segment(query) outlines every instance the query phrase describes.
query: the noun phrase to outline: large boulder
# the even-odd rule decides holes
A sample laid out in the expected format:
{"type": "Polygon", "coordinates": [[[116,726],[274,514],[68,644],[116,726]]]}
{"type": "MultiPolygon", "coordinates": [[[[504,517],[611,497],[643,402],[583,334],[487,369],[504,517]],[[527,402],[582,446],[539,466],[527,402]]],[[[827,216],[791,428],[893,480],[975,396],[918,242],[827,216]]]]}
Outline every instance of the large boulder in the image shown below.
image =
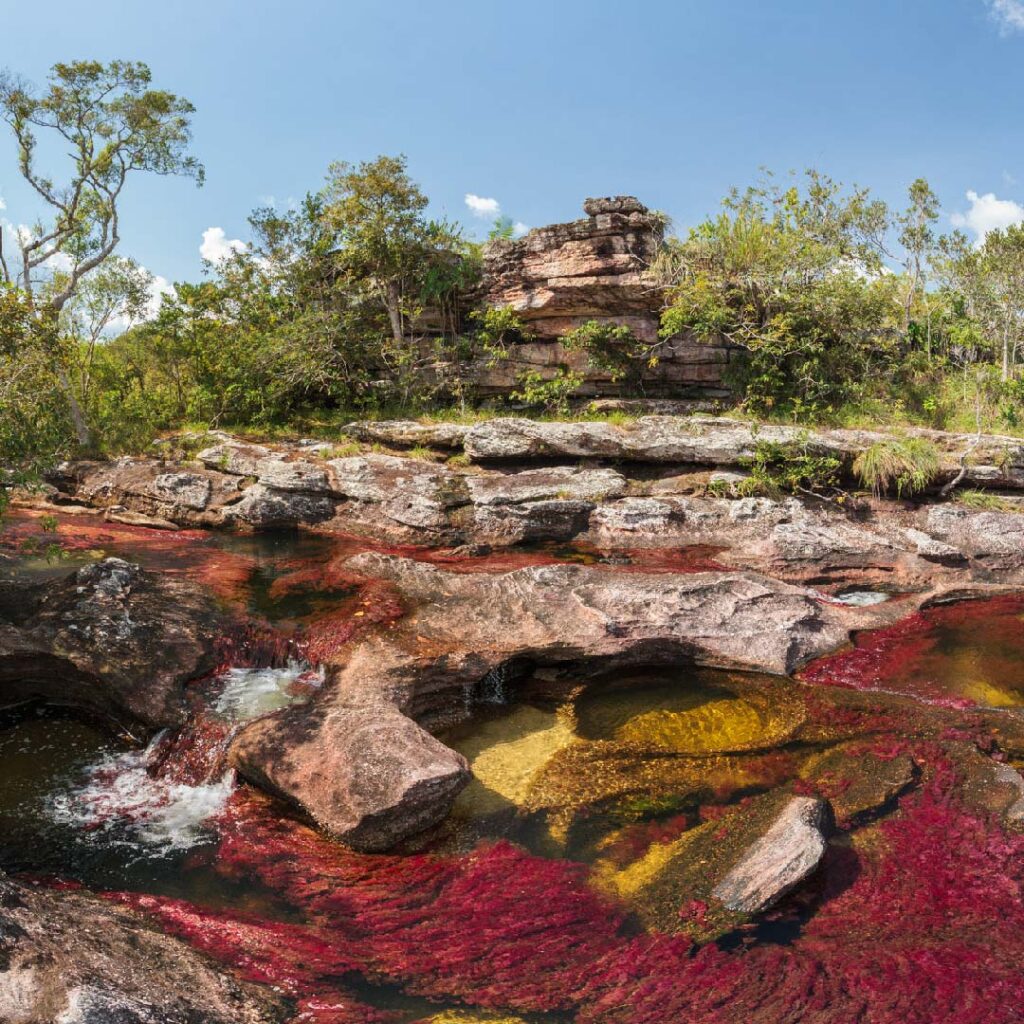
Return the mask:
{"type": "Polygon", "coordinates": [[[221,634],[222,619],[212,599],[192,583],[110,557],[80,569],[66,577],[31,588],[10,585],[0,588],[0,707],[35,700],[80,708],[130,726],[136,722],[152,728],[179,724],[185,719],[184,686],[188,681],[210,672],[216,665],[215,643],[221,634]]]}
{"type": "Polygon", "coordinates": [[[366,526],[375,524],[379,531],[422,531],[425,539],[432,534],[443,533],[451,526],[450,518],[452,511],[471,502],[462,476],[428,462],[385,455],[368,455],[333,459],[329,463],[333,476],[333,492],[347,502],[340,512],[343,520],[366,526]]]}
{"type": "Polygon", "coordinates": [[[63,467],[53,473],[53,479],[80,500],[99,508],[123,506],[135,512],[187,525],[212,525],[220,520],[219,507],[239,499],[240,479],[230,474],[200,468],[195,469],[159,460],[124,457],[108,462],[84,462],[63,467]]]}
{"type": "Polygon", "coordinates": [[[137,914],[80,892],[33,889],[0,877],[0,1019],[7,1024],[274,1024],[287,1020],[291,1012],[283,999],[268,989],[238,981],[180,941],[150,928],[137,914]]]}
{"type": "Polygon", "coordinates": [[[257,483],[246,489],[242,499],[222,510],[222,522],[228,525],[251,527],[257,529],[273,529],[303,526],[312,526],[326,522],[334,516],[337,503],[331,495],[324,493],[308,493],[291,489],[280,489],[257,483]]]}
{"type": "Polygon", "coordinates": [[[957,505],[939,505],[928,508],[923,514],[924,528],[928,535],[956,548],[984,565],[988,569],[1005,570],[1020,569],[1024,564],[1024,514],[1012,512],[976,510],[957,505]]]}
{"type": "Polygon", "coordinates": [[[257,720],[242,728],[232,743],[228,759],[244,778],[294,805],[309,818],[353,849],[370,852],[384,850],[442,820],[470,776],[465,759],[441,743],[394,707],[383,703],[359,707],[317,705],[292,707],[257,720]]]}

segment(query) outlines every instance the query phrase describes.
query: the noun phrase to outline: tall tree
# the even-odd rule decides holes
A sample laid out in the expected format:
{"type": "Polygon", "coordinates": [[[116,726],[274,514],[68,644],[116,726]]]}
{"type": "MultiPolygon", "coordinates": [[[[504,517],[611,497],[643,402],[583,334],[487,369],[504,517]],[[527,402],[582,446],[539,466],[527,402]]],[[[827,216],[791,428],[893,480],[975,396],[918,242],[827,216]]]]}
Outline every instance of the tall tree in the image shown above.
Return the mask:
{"type": "Polygon", "coordinates": [[[938,219],[940,208],[938,199],[925,179],[917,178],[908,189],[909,207],[898,216],[899,242],[904,251],[903,263],[907,278],[903,323],[904,330],[909,332],[914,302],[918,295],[926,296],[927,290],[927,280],[926,273],[930,258],[935,250],[934,224],[938,219]]]}
{"type": "Polygon", "coordinates": [[[106,65],[91,60],[54,65],[45,90],[41,92],[5,71],[0,79],[0,116],[10,127],[17,142],[19,171],[50,213],[16,236],[21,265],[15,274],[4,257],[0,265],[5,281],[16,283],[32,297],[40,274],[60,255],[69,267],[59,286],[46,296],[46,304],[58,313],[74,293],[83,277],[109,257],[120,242],[119,205],[127,179],[135,171],[189,176],[202,183],[203,167],[187,153],[194,109],[190,102],[167,91],[150,89],[151,71],[141,62],[114,61],[106,65]],[[38,166],[37,156],[41,135],[49,136],[66,150],[72,166],[62,183],[38,166]]]}
{"type": "MultiPolygon", "coordinates": [[[[151,72],[144,63],[80,61],[55,65],[42,92],[6,71],[0,77],[0,115],[14,133],[19,170],[45,211],[32,226],[21,229],[14,235],[20,266],[6,256],[0,234],[0,280],[19,286],[36,310],[58,315],[76,292],[84,277],[107,261],[120,242],[120,204],[127,179],[136,172],[189,176],[202,183],[203,167],[188,153],[193,105],[172,93],[151,88],[151,72]],[[48,140],[65,153],[71,163],[61,181],[39,166],[40,143],[48,140]],[[63,270],[58,276],[51,272],[55,264],[63,270]]],[[[69,397],[80,443],[89,444],[89,432],[63,365],[58,372],[69,397]]]]}
{"type": "Polygon", "coordinates": [[[345,269],[368,284],[386,312],[393,341],[400,346],[406,341],[406,323],[412,304],[416,301],[431,255],[458,244],[458,234],[447,225],[427,220],[424,213],[429,201],[408,173],[406,157],[381,156],[357,166],[338,161],[330,166],[324,194],[324,219],[334,233],[340,259],[345,269]]]}

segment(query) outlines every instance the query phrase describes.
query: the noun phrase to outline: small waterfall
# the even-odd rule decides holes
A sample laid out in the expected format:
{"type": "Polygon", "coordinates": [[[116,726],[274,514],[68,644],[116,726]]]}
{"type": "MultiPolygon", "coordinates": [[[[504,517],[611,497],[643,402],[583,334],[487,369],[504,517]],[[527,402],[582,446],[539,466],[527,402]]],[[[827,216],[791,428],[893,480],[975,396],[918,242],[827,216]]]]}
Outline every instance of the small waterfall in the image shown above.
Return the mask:
{"type": "Polygon", "coordinates": [[[157,856],[196,845],[208,837],[208,821],[223,812],[235,786],[234,772],[227,767],[226,756],[232,737],[243,722],[308,696],[322,681],[322,675],[307,664],[292,660],[281,668],[230,668],[193,691],[187,725],[175,732],[163,730],[145,748],[108,754],[89,768],[79,786],[56,795],[49,810],[54,821],[104,835],[104,841],[133,848],[143,855],[157,856]]]}
{"type": "Polygon", "coordinates": [[[511,659],[496,666],[486,673],[477,683],[473,693],[473,703],[501,705],[508,704],[512,698],[512,689],[529,674],[530,668],[524,661],[511,659]]]}

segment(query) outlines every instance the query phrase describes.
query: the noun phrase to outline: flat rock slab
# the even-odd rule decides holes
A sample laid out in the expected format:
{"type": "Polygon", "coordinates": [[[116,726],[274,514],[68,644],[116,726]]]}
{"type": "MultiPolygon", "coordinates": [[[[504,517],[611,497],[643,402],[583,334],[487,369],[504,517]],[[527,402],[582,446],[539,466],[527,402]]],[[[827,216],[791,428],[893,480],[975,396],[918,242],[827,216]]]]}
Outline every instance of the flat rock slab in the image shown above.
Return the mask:
{"type": "Polygon", "coordinates": [[[823,857],[826,846],[825,831],[828,807],[823,799],[801,796],[792,798],[784,807],[766,833],[747,849],[739,861],[713,889],[713,895],[731,911],[750,914],[759,913],[771,906],[814,871],[823,857]]]}
{"type": "Polygon", "coordinates": [[[342,432],[355,440],[365,443],[376,443],[398,447],[409,447],[424,446],[433,448],[454,450],[461,449],[469,426],[455,423],[444,423],[426,424],[408,420],[393,420],[389,421],[356,421],[345,426],[342,432]]]}

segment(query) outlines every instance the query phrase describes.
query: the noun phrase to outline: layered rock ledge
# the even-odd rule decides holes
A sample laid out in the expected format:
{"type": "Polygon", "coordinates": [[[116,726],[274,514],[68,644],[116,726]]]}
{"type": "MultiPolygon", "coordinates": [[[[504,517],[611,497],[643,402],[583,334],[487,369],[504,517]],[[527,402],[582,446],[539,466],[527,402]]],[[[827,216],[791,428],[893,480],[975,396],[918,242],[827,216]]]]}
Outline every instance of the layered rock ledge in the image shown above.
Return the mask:
{"type": "Polygon", "coordinates": [[[0,708],[35,701],[78,709],[130,729],[140,723],[145,730],[182,724],[185,719],[184,684],[212,670],[216,665],[215,643],[221,633],[222,617],[211,597],[189,582],[150,572],[120,559],[110,558],[84,567],[66,577],[36,585],[0,584],[0,708]]]}
{"type": "Polygon", "coordinates": [[[353,424],[347,449],[321,441],[271,447],[216,434],[192,456],[181,439],[165,444],[160,456],[69,464],[54,473],[45,506],[98,508],[112,520],[163,527],[206,526],[248,531],[298,527],[367,537],[380,542],[441,546],[507,547],[538,542],[582,542],[607,551],[705,545],[722,549],[721,562],[797,581],[858,572],[917,586],[948,575],[983,582],[1024,579],[1024,517],[1015,511],[1024,482],[1024,448],[1020,439],[992,435],[981,439],[919,430],[942,454],[937,484],[959,473],[964,453],[971,448],[964,481],[1002,493],[991,509],[925,499],[918,504],[860,498],[843,506],[804,495],[781,499],[732,497],[759,442],[798,443],[819,454],[834,456],[847,473],[858,452],[892,435],[861,431],[806,431],[713,418],[652,416],[621,427],[604,422],[541,422],[503,418],[466,426],[406,422],[353,424]]]}

